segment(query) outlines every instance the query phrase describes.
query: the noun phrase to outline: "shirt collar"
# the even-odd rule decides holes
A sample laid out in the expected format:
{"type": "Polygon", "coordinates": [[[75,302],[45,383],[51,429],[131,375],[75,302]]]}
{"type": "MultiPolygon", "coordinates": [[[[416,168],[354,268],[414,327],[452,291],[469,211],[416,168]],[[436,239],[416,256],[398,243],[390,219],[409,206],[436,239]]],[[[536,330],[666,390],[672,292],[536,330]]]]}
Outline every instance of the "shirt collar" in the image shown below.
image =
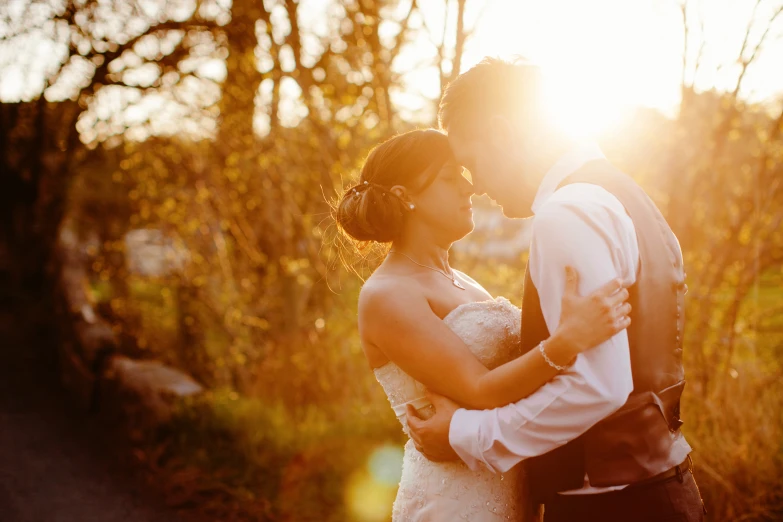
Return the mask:
{"type": "Polygon", "coordinates": [[[598,159],[606,159],[598,144],[593,142],[589,142],[578,145],[562,156],[549,170],[545,175],[540,185],[533,203],[532,208],[534,215],[554,193],[560,183],[586,163],[598,159]]]}

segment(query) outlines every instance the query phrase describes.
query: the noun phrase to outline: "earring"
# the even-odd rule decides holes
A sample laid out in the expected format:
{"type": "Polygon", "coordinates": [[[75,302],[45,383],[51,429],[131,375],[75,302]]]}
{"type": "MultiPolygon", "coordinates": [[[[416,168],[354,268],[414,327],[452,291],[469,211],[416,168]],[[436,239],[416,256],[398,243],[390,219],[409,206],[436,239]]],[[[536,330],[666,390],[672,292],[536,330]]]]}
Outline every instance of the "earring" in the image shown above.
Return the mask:
{"type": "Polygon", "coordinates": [[[410,210],[414,210],[415,208],[414,204],[411,203],[409,206],[410,210]]]}

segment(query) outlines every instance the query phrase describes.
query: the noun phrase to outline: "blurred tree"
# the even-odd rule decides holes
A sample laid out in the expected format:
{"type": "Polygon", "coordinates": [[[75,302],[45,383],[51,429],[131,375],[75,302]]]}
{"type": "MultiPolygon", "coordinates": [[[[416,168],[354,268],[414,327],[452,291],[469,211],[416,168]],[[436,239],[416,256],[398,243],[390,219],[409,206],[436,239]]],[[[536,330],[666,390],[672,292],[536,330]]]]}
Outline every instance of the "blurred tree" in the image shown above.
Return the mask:
{"type": "Polygon", "coordinates": [[[757,62],[768,42],[783,35],[783,3],[756,0],[734,64],[721,67],[734,79],[724,94],[697,95],[693,83],[704,64],[702,58],[710,45],[705,36],[703,14],[696,18],[694,2],[681,3],[685,39],[682,81],[683,99],[676,124],[669,135],[672,140],[688,143],[688,148],[669,146],[666,180],[668,185],[661,187],[668,195],[666,212],[689,257],[691,276],[689,283],[694,293],[688,346],[698,358],[697,371],[705,395],[713,377],[727,373],[731,367],[738,334],[744,328],[754,329],[758,321],[739,326],[739,311],[764,274],[783,265],[783,245],[780,226],[783,221],[783,191],[780,186],[783,179],[783,103],[752,106],[740,98],[748,72],[757,62]],[[697,24],[699,31],[689,38],[689,28],[697,24]],[[693,53],[688,46],[699,45],[694,58],[687,60],[693,53]]]}
{"type": "MultiPolygon", "coordinates": [[[[296,404],[314,400],[345,373],[345,351],[355,352],[355,342],[329,352],[319,349],[334,298],[327,283],[335,279],[335,246],[323,243],[330,204],[365,152],[378,141],[410,125],[398,115],[392,94],[404,88],[404,73],[394,63],[418,34],[430,31],[416,2],[334,1],[318,7],[325,19],[313,15],[314,5],[293,0],[235,1],[229,9],[219,2],[184,3],[169,1],[142,3],[132,0],[51,3],[31,0],[0,12],[8,31],[3,36],[4,49],[14,49],[33,37],[47,37],[65,51],[48,67],[39,99],[78,98],[71,122],[56,120],[74,143],[64,149],[87,162],[87,150],[101,143],[115,148],[121,140],[186,131],[198,145],[177,140],[123,145],[112,178],[128,191],[132,213],[128,226],[161,228],[193,253],[185,270],[159,283],[175,287],[180,338],[203,347],[174,358],[207,383],[229,385],[246,391],[283,385],[288,391],[265,389],[296,404]],[[299,392],[289,394],[291,383],[264,380],[258,372],[286,372],[299,392]]],[[[139,318],[128,317],[128,273],[116,251],[123,232],[106,227],[94,265],[98,279],[116,281],[111,310],[139,327],[139,318]]],[[[458,11],[456,26],[430,38],[436,51],[431,61],[420,65],[441,71],[442,86],[457,74],[468,33],[464,22],[465,0],[450,5],[458,11]]],[[[57,197],[64,198],[70,175],[80,169],[72,159],[57,178],[62,185],[57,197]]],[[[46,221],[55,232],[62,216],[54,214],[46,221]]],[[[430,120],[434,117],[434,100],[424,100],[430,120]]],[[[40,137],[32,137],[23,147],[32,152],[40,137]]],[[[144,348],[149,342],[139,331],[132,331],[144,348]]],[[[53,233],[39,241],[51,246],[53,233]]]]}
{"type": "MultiPolygon", "coordinates": [[[[181,5],[173,3],[156,8],[133,1],[96,2],[31,0],[26,2],[4,3],[0,8],[1,36],[0,47],[4,55],[18,71],[43,71],[36,90],[36,78],[32,78],[33,90],[21,91],[21,97],[30,100],[1,104],[0,109],[0,161],[4,220],[3,240],[7,251],[14,253],[12,264],[13,281],[34,284],[44,293],[55,286],[49,276],[55,239],[63,213],[69,184],[85,152],[76,123],[90,102],[105,85],[134,85],[130,67],[122,61],[137,61],[135,70],[151,66],[157,68],[158,75],[146,88],[160,87],[166,83],[167,74],[179,75],[176,67],[189,53],[184,31],[195,31],[217,27],[213,20],[183,13],[181,5]],[[160,46],[147,60],[149,44],[167,39],[170,44],[160,46]],[[39,56],[49,41],[57,52],[46,55],[41,65],[39,56]]],[[[52,313],[42,313],[40,317],[53,317],[52,313]]]]}

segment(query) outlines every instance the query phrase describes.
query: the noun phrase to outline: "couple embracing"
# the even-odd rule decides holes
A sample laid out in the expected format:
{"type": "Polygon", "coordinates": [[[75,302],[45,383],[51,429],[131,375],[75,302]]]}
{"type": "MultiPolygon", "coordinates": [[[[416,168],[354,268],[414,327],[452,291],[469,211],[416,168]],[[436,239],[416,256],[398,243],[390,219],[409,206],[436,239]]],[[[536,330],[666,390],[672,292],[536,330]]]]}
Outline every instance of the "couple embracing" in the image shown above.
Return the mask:
{"type": "Polygon", "coordinates": [[[486,59],[448,85],[438,115],[443,130],[418,130],[399,135],[376,147],[367,158],[357,183],[345,192],[335,213],[341,229],[355,240],[392,244],[387,257],[362,287],[358,305],[360,337],[367,360],[409,438],[405,446],[401,483],[393,508],[393,522],[505,521],[588,522],[703,521],[705,510],[692,473],[691,449],[681,432],[680,398],[685,384],[682,362],[685,280],[679,242],[653,202],[633,180],[610,164],[595,143],[576,143],[560,135],[542,110],[542,74],[536,65],[486,59]],[[532,239],[524,289],[508,288],[509,292],[523,291],[522,310],[503,297],[494,297],[469,276],[448,266],[448,249],[473,229],[471,195],[488,194],[511,219],[532,217],[532,239]]]}

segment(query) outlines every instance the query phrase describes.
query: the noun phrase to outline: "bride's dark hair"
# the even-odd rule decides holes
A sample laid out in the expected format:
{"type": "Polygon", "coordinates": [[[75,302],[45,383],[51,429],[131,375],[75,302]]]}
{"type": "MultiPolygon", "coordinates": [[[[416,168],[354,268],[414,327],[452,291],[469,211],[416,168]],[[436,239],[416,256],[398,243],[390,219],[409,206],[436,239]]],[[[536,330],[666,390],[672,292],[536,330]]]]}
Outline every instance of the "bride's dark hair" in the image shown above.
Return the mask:
{"type": "Polygon", "coordinates": [[[388,243],[398,238],[402,230],[406,213],[410,211],[409,206],[389,189],[395,186],[403,186],[413,193],[425,190],[434,180],[442,166],[452,157],[446,135],[435,129],[410,131],[391,138],[374,148],[366,160],[357,183],[346,190],[342,196],[335,211],[335,219],[341,229],[350,237],[360,242],[388,243]]]}

